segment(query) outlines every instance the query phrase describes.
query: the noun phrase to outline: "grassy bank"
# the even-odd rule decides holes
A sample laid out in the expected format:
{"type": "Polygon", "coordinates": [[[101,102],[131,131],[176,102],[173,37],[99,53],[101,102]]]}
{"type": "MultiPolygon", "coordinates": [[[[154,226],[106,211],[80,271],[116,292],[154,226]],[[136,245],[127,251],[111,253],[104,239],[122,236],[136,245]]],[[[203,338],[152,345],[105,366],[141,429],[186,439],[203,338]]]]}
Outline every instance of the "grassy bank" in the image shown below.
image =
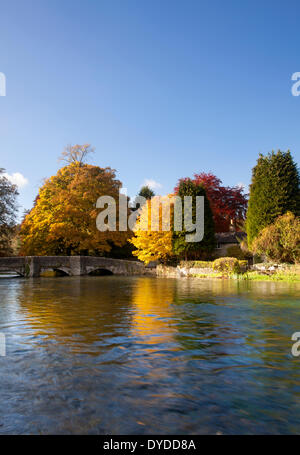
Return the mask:
{"type": "Polygon", "coordinates": [[[300,275],[296,273],[286,272],[281,272],[275,273],[270,275],[257,272],[256,270],[252,272],[248,272],[241,274],[233,274],[223,275],[220,273],[198,274],[194,274],[193,277],[198,278],[232,279],[234,280],[257,281],[290,282],[300,282],[300,275]]]}

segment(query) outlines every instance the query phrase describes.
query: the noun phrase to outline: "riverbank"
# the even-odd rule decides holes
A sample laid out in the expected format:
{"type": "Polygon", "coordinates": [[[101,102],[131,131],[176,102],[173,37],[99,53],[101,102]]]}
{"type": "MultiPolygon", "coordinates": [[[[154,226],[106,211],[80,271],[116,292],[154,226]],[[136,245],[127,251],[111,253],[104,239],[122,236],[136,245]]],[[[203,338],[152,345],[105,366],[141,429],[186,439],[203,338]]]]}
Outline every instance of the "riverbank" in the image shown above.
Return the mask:
{"type": "Polygon", "coordinates": [[[300,282],[300,265],[280,264],[259,264],[241,269],[240,273],[230,272],[221,272],[213,269],[211,262],[197,261],[191,262],[183,261],[177,266],[167,266],[161,264],[157,266],[156,271],[157,276],[169,278],[186,278],[235,280],[250,281],[269,281],[300,282]]]}
{"type": "Polygon", "coordinates": [[[193,275],[194,278],[211,279],[211,278],[220,279],[227,279],[243,281],[269,281],[278,282],[282,281],[287,282],[300,282],[300,276],[296,274],[288,273],[276,273],[271,275],[263,274],[253,271],[246,273],[242,274],[238,274],[222,275],[221,274],[193,275]]]}

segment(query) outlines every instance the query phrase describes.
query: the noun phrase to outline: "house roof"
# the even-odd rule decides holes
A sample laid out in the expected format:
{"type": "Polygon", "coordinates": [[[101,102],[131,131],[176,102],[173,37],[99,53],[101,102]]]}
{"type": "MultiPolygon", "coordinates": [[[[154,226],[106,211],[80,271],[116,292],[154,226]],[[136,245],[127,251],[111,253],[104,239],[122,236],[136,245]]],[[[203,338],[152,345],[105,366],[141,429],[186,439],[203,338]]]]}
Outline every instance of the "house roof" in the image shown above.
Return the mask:
{"type": "Polygon", "coordinates": [[[237,232],[229,232],[217,233],[215,234],[217,242],[222,244],[228,244],[230,243],[239,244],[239,239],[240,241],[243,239],[248,235],[244,232],[239,231],[237,232]]]}

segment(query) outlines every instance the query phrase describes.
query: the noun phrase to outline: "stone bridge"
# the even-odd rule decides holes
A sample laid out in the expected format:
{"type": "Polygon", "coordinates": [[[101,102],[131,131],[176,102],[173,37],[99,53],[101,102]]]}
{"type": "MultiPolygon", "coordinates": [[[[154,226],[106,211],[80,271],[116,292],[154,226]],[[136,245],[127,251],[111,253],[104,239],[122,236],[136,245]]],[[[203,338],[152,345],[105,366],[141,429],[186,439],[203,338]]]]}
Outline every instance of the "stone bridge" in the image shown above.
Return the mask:
{"type": "Polygon", "coordinates": [[[74,276],[87,275],[96,272],[107,274],[126,275],[143,275],[152,271],[146,267],[141,262],[101,257],[77,256],[29,256],[27,257],[0,257],[0,272],[4,272],[11,271],[25,277],[38,277],[43,272],[50,270],[61,272],[70,276],[74,276]]]}

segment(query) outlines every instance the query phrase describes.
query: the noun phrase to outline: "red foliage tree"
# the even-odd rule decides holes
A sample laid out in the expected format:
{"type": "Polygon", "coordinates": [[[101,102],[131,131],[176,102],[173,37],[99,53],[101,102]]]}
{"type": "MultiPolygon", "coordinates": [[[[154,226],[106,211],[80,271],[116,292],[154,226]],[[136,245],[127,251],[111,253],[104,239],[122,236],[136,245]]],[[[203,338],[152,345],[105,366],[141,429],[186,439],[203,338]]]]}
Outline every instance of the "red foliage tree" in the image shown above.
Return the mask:
{"type": "MultiPolygon", "coordinates": [[[[245,219],[247,204],[247,199],[242,187],[239,186],[229,187],[222,186],[222,181],[211,173],[202,173],[198,174],[194,174],[194,182],[203,185],[210,203],[214,218],[216,232],[228,232],[232,222],[236,230],[239,230],[239,224],[245,219]]],[[[186,178],[180,179],[175,189],[175,193],[177,193],[180,181],[185,181],[186,178]]]]}

